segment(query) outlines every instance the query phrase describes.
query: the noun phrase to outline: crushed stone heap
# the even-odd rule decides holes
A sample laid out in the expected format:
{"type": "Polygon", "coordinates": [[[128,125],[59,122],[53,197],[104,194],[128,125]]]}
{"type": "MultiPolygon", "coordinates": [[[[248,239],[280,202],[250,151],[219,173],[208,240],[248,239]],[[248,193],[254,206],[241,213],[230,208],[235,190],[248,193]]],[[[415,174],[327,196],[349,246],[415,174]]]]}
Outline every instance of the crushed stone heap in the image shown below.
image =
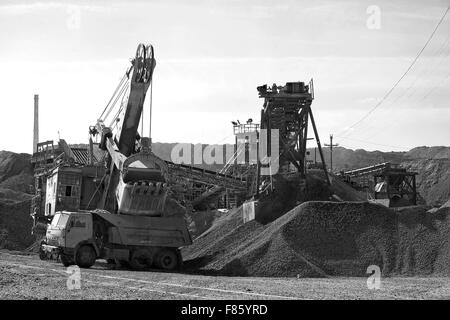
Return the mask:
{"type": "Polygon", "coordinates": [[[238,276],[304,277],[347,276],[366,276],[367,266],[378,265],[384,276],[399,274],[408,275],[450,274],[450,233],[449,208],[444,207],[434,212],[427,212],[425,207],[410,207],[394,210],[375,204],[364,202],[340,202],[312,201],[301,204],[274,221],[265,225],[253,220],[243,225],[241,207],[218,219],[213,226],[195,241],[193,245],[184,249],[183,253],[187,269],[198,269],[207,273],[238,276]]]}

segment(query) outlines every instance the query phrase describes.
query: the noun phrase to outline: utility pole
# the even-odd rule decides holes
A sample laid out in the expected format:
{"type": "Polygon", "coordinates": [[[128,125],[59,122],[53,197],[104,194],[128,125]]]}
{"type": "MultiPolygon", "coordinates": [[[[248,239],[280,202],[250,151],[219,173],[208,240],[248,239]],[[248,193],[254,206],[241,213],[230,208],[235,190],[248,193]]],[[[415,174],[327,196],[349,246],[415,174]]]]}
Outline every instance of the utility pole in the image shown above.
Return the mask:
{"type": "MultiPolygon", "coordinates": [[[[314,159],[315,157],[314,163],[316,163],[316,148],[314,148],[315,153],[314,154],[314,159]]],[[[314,140],[314,138],[310,137],[311,138],[306,138],[307,142],[309,140],[314,140]]],[[[309,156],[309,151],[308,154],[309,156]]]]}
{"type": "Polygon", "coordinates": [[[337,147],[339,145],[337,144],[333,144],[333,134],[330,134],[330,144],[324,144],[325,146],[330,147],[330,172],[334,171],[333,170],[332,162],[333,156],[332,158],[333,151],[333,147],[337,147]]]}

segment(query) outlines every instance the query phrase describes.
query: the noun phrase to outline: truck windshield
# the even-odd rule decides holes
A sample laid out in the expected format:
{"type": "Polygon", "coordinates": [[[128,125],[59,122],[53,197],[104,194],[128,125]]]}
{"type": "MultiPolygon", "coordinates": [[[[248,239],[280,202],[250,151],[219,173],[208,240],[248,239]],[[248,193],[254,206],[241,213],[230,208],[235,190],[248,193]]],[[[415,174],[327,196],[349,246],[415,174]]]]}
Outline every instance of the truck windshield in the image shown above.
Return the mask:
{"type": "Polygon", "coordinates": [[[52,220],[51,225],[54,226],[61,226],[61,227],[65,226],[67,221],[69,217],[69,215],[67,214],[55,214],[55,215],[52,220]]]}

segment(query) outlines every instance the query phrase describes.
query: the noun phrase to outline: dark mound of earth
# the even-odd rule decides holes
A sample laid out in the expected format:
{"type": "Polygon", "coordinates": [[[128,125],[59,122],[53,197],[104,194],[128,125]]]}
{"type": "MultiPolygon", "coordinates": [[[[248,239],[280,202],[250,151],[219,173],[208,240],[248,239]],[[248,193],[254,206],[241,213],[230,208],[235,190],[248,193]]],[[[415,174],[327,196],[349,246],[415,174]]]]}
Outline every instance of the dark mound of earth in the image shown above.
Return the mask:
{"type": "Polygon", "coordinates": [[[29,200],[17,203],[5,203],[0,201],[0,249],[19,250],[23,250],[33,243],[35,239],[31,232],[33,221],[30,215],[30,201],[29,200]]]}
{"type": "Polygon", "coordinates": [[[183,254],[187,267],[217,274],[240,276],[303,277],[348,276],[366,276],[367,268],[372,265],[378,266],[384,276],[398,274],[409,275],[450,274],[450,225],[448,208],[442,208],[434,212],[427,212],[425,207],[411,207],[394,210],[375,204],[364,202],[339,202],[313,201],[301,204],[271,223],[264,225],[253,220],[243,225],[241,209],[234,210],[216,222],[212,228],[196,240],[193,245],[183,250],[183,254]]]}

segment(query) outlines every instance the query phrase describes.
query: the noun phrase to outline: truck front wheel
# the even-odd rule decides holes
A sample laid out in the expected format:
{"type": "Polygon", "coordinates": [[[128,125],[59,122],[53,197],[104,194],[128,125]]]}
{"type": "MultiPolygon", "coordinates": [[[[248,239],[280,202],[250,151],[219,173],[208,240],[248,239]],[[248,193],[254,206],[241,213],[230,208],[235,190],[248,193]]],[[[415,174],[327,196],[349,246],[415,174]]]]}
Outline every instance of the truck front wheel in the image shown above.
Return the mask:
{"type": "Polygon", "coordinates": [[[72,258],[67,255],[63,253],[60,254],[60,259],[62,263],[65,267],[67,267],[74,264],[74,262],[72,258]]]}
{"type": "Polygon", "coordinates": [[[168,271],[176,269],[179,265],[179,259],[178,255],[174,250],[168,249],[163,249],[157,254],[156,261],[157,266],[162,269],[168,271]]]}
{"type": "Polygon", "coordinates": [[[95,251],[92,246],[88,245],[83,245],[77,250],[76,254],[75,259],[76,264],[81,268],[89,268],[93,265],[94,265],[96,259],[96,255],[95,251]]]}

